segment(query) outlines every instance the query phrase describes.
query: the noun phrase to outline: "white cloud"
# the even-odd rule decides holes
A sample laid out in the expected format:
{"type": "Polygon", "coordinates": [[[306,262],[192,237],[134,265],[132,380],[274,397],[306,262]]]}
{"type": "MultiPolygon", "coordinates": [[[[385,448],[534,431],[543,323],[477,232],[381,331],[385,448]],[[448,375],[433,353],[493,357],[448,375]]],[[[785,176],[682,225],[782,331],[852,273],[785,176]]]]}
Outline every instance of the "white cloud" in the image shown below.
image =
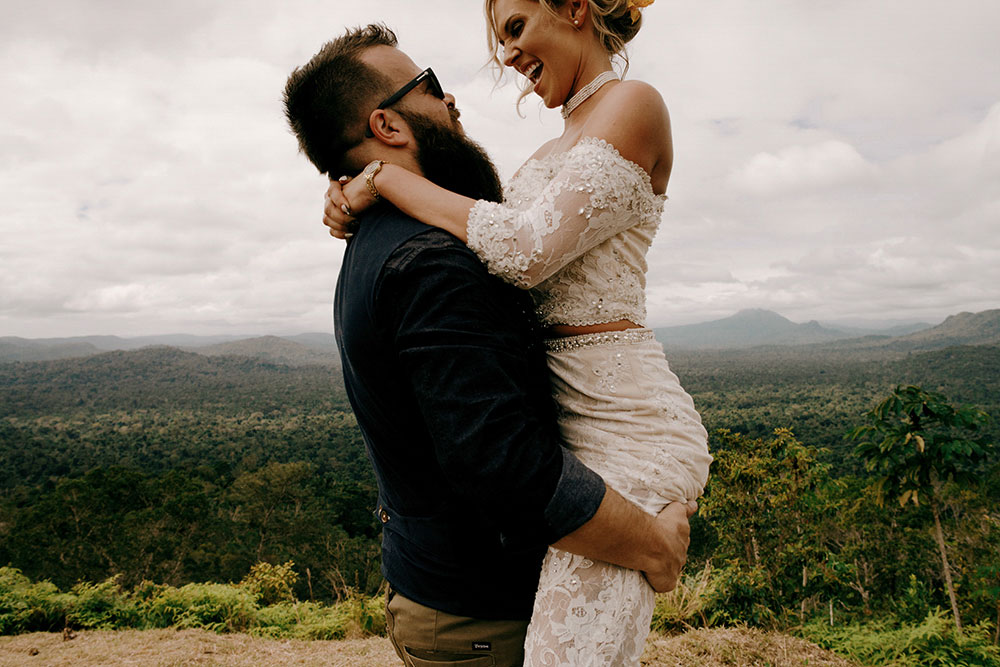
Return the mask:
{"type": "MultiPolygon", "coordinates": [[[[0,302],[0,335],[54,336],[90,333],[281,332],[330,329],[330,301],[344,247],[329,238],[319,221],[324,182],[297,150],[281,115],[280,96],[286,75],[345,27],[383,19],[399,31],[402,46],[418,64],[433,66],[447,89],[456,94],[468,132],[490,150],[505,176],[562,127],[558,114],[527,99],[518,118],[513,84],[495,90],[486,60],[480,3],[461,0],[421,3],[393,0],[376,3],[178,0],[153,6],[110,0],[12,4],[0,29],[0,302]]],[[[865,317],[940,319],[952,312],[1000,306],[1000,62],[994,40],[1000,5],[980,0],[875,4],[854,0],[831,3],[721,1],[713,3],[657,3],[645,11],[645,27],[633,44],[630,76],[654,83],[672,110],[676,158],[664,222],[649,257],[649,322],[658,325],[706,320],[747,307],[771,307],[796,320],[865,317]]]]}
{"type": "Polygon", "coordinates": [[[841,141],[832,140],[809,146],[790,146],[775,153],[763,152],[752,157],[749,162],[734,173],[729,180],[735,187],[750,194],[765,195],[777,195],[806,190],[815,190],[852,182],[863,182],[876,176],[874,167],[866,161],[855,148],[841,141]]]}

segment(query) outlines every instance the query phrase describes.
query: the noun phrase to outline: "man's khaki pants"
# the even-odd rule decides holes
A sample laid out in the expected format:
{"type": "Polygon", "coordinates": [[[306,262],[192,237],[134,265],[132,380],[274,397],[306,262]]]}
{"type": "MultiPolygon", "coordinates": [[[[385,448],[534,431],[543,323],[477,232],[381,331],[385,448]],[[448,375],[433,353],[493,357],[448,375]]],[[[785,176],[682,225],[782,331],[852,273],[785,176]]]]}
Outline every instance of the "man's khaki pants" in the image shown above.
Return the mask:
{"type": "Polygon", "coordinates": [[[388,634],[399,656],[408,667],[431,667],[441,665],[452,667],[521,667],[524,657],[523,648],[528,621],[485,620],[453,615],[426,607],[402,596],[390,588],[387,595],[386,613],[388,634]]]}

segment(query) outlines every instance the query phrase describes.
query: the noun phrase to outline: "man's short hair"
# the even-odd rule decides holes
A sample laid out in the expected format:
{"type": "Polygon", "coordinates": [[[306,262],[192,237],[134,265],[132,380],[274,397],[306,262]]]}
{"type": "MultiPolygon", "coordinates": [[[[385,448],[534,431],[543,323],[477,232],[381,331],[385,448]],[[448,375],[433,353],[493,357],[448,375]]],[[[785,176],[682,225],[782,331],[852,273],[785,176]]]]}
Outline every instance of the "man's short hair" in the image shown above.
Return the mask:
{"type": "Polygon", "coordinates": [[[285,114],[302,151],[321,173],[332,176],[357,171],[357,166],[348,164],[344,154],[363,138],[368,116],[381,99],[391,94],[391,82],[384,74],[362,62],[359,57],[367,49],[380,45],[397,47],[397,38],[393,31],[383,24],[371,24],[362,28],[348,29],[344,35],[325,44],[307,64],[294,70],[287,81],[284,93],[285,114]]]}

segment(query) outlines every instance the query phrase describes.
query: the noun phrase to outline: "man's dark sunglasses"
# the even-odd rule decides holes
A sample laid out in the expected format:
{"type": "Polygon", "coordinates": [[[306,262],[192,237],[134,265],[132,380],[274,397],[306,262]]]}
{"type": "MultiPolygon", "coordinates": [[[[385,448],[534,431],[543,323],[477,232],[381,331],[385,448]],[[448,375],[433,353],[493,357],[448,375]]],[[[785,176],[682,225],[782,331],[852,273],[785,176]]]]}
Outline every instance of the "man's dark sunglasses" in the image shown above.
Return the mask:
{"type": "Polygon", "coordinates": [[[427,68],[410,81],[380,103],[376,109],[385,109],[397,102],[422,82],[428,80],[429,92],[442,100],[445,94],[435,74],[431,68],[427,68]]]}
{"type": "MultiPolygon", "coordinates": [[[[428,83],[429,92],[438,98],[443,99],[445,94],[441,85],[435,74],[431,68],[427,68],[391,95],[378,104],[376,108],[381,110],[390,107],[401,99],[421,83],[426,80],[428,83]]],[[[369,127],[364,136],[369,137],[374,136],[369,127]]]]}

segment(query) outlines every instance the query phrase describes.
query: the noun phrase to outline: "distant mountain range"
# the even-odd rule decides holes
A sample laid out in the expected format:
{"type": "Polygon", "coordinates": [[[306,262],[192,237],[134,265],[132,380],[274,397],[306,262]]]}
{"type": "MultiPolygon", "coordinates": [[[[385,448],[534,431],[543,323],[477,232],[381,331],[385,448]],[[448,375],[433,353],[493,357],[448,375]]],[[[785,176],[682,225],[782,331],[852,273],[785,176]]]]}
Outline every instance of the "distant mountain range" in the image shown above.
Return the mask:
{"type": "Polygon", "coordinates": [[[0,362],[39,361],[84,357],[110,351],[128,351],[151,347],[168,346],[208,356],[235,356],[256,358],[265,361],[295,366],[316,364],[339,365],[339,357],[333,334],[307,333],[282,337],[274,336],[255,337],[230,335],[226,336],[202,336],[183,334],[129,338],[113,336],[91,336],[67,338],[29,339],[15,337],[0,337],[0,362]]]}
{"type": "Polygon", "coordinates": [[[727,349],[753,347],[763,345],[793,345],[831,341],[851,337],[844,332],[826,328],[814,321],[803,324],[797,324],[772,311],[757,309],[747,309],[723,319],[697,324],[659,328],[655,329],[656,336],[667,349],[727,349]]]}
{"type": "MultiPolygon", "coordinates": [[[[730,317],[699,324],[657,328],[655,334],[668,350],[729,350],[762,347],[794,349],[803,352],[904,352],[939,349],[961,345],[1000,345],[1000,309],[952,315],[939,325],[916,324],[873,330],[810,322],[799,325],[772,311],[753,309],[741,311],[730,317]]],[[[0,337],[0,362],[29,362],[91,356],[105,351],[128,350],[165,345],[208,356],[246,357],[289,366],[322,365],[339,365],[339,358],[333,334],[307,333],[288,336],[200,336],[181,334],[127,338],[111,336],[35,339],[0,337]]]]}
{"type": "Polygon", "coordinates": [[[901,336],[868,336],[839,342],[836,346],[842,349],[878,348],[903,352],[933,350],[963,345],[1000,345],[1000,308],[976,313],[962,313],[950,316],[942,323],[936,326],[901,336]]]}
{"type": "Polygon", "coordinates": [[[249,337],[232,335],[202,336],[187,334],[170,334],[166,335],[133,337],[128,338],[108,335],[55,338],[28,339],[17,337],[0,337],[0,361],[40,361],[88,356],[102,352],[134,350],[152,346],[168,346],[182,348],[195,348],[245,339],[249,337]]]}
{"type": "Polygon", "coordinates": [[[739,349],[770,345],[784,346],[818,344],[869,336],[886,337],[906,335],[918,331],[932,328],[933,324],[921,323],[898,325],[884,329],[867,329],[829,324],[825,325],[814,320],[800,325],[772,311],[759,309],[746,309],[726,318],[698,324],[659,328],[655,329],[657,337],[668,350],[703,349],[739,349]]]}

